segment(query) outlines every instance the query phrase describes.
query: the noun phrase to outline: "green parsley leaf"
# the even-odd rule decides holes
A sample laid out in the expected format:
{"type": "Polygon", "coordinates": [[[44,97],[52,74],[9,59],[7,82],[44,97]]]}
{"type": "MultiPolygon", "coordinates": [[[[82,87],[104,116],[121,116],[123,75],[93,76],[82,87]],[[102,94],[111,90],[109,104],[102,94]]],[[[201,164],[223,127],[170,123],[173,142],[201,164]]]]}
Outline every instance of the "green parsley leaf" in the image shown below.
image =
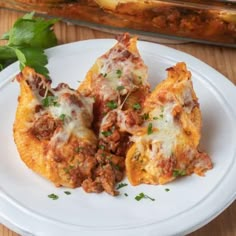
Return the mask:
{"type": "Polygon", "coordinates": [[[126,183],[119,183],[116,189],[117,189],[117,190],[126,186],[128,186],[128,184],[126,183]]]}
{"type": "Polygon", "coordinates": [[[124,196],[128,197],[128,194],[126,193],[124,193],[124,196]]]}
{"type": "Polygon", "coordinates": [[[35,69],[35,71],[43,75],[47,78],[49,78],[49,72],[47,68],[45,66],[47,65],[48,61],[46,54],[45,54],[43,49],[39,48],[27,47],[26,47],[18,49],[25,55],[26,61],[26,65],[30,67],[35,69]]]}
{"type": "Polygon", "coordinates": [[[20,63],[20,65],[23,69],[26,65],[26,58],[24,54],[23,55],[22,51],[16,48],[12,48],[15,50],[15,53],[20,63]]]}
{"type": "Polygon", "coordinates": [[[67,195],[71,195],[71,192],[69,191],[65,191],[63,192],[67,195]]]}
{"type": "Polygon", "coordinates": [[[154,120],[158,120],[158,117],[154,116],[153,119],[154,120]]]}
{"type": "Polygon", "coordinates": [[[3,67],[0,70],[3,69],[12,63],[17,60],[16,54],[14,49],[8,46],[0,46],[0,63],[2,66],[3,67]]]}
{"type": "Polygon", "coordinates": [[[149,135],[153,133],[152,127],[152,123],[149,123],[147,129],[147,134],[149,135]]]}
{"type": "Polygon", "coordinates": [[[168,192],[171,190],[168,188],[166,188],[165,191],[168,192]]]}
{"type": "Polygon", "coordinates": [[[109,131],[105,131],[101,132],[105,137],[107,137],[113,134],[112,133],[112,132],[108,130],[109,131]]]}
{"type": "Polygon", "coordinates": [[[133,109],[136,110],[140,110],[141,109],[141,105],[138,103],[136,103],[133,105],[133,109]]]}
{"type": "Polygon", "coordinates": [[[102,74],[103,77],[106,78],[107,77],[107,73],[102,74]]]}
{"type": "Polygon", "coordinates": [[[116,69],[116,73],[119,79],[122,75],[122,70],[118,69],[117,71],[116,69]]]}
{"type": "Polygon", "coordinates": [[[149,113],[144,113],[142,117],[144,120],[148,120],[149,118],[149,113]]]}
{"type": "Polygon", "coordinates": [[[25,19],[29,19],[29,20],[33,19],[35,12],[33,11],[29,13],[27,13],[21,18],[25,19]]]}
{"type": "Polygon", "coordinates": [[[180,170],[176,169],[174,170],[173,171],[173,175],[174,177],[185,176],[186,175],[186,171],[184,170],[180,170]]]}
{"type": "Polygon", "coordinates": [[[76,147],[75,150],[75,152],[79,153],[80,152],[85,148],[82,147],[76,147]]]}
{"type": "Polygon", "coordinates": [[[51,198],[52,200],[56,200],[60,197],[59,196],[53,193],[49,195],[48,194],[48,198],[51,198]]]}
{"type": "Polygon", "coordinates": [[[64,172],[67,174],[71,173],[69,172],[75,167],[73,165],[69,165],[68,167],[63,168],[64,172]]]}
{"type": "Polygon", "coordinates": [[[114,101],[111,101],[107,102],[106,106],[111,109],[116,109],[118,106],[116,102],[114,101]]]}
{"type": "Polygon", "coordinates": [[[52,29],[52,26],[59,20],[57,19],[46,20],[42,18],[35,18],[33,12],[31,15],[27,14],[21,18],[18,19],[14,24],[12,29],[8,32],[9,36],[9,40],[8,45],[10,46],[14,45],[15,46],[26,46],[38,48],[42,48],[44,49],[57,45],[57,40],[55,34],[52,29]]]}
{"type": "Polygon", "coordinates": [[[135,197],[135,200],[139,201],[146,198],[146,199],[150,199],[151,201],[155,201],[155,199],[150,197],[142,192],[140,193],[138,193],[140,194],[135,197]]]}
{"type": "Polygon", "coordinates": [[[0,40],[9,40],[9,33],[7,32],[3,34],[0,38],[0,40]]]}
{"type": "Polygon", "coordinates": [[[37,72],[43,75],[48,78],[49,73],[47,68],[45,67],[47,63],[47,57],[44,53],[44,49],[57,45],[57,41],[56,36],[52,28],[54,24],[59,20],[57,19],[46,20],[38,17],[34,17],[34,12],[31,12],[18,19],[14,24],[10,31],[4,34],[0,39],[4,40],[8,40],[7,45],[3,46],[0,46],[0,62],[2,69],[9,65],[18,59],[20,63],[20,67],[21,71],[26,65],[32,68],[37,72]]]}
{"type": "MultiPolygon", "coordinates": [[[[114,169],[119,171],[120,170],[120,166],[116,164],[115,164],[111,161],[110,160],[110,164],[114,169]]],[[[108,161],[110,158],[111,157],[107,157],[108,161]]]]}
{"type": "Polygon", "coordinates": [[[125,87],[121,85],[122,86],[117,86],[116,90],[119,91],[123,90],[124,88],[125,90],[125,87]]]}
{"type": "Polygon", "coordinates": [[[57,97],[53,96],[49,96],[45,97],[43,100],[42,98],[42,103],[43,107],[56,106],[58,106],[59,105],[56,100],[57,100],[57,97]]]}
{"type": "Polygon", "coordinates": [[[59,117],[60,120],[64,121],[66,116],[65,114],[61,114],[59,117]]]}
{"type": "Polygon", "coordinates": [[[99,147],[98,145],[99,149],[105,150],[105,146],[103,145],[99,145],[99,147]]]}

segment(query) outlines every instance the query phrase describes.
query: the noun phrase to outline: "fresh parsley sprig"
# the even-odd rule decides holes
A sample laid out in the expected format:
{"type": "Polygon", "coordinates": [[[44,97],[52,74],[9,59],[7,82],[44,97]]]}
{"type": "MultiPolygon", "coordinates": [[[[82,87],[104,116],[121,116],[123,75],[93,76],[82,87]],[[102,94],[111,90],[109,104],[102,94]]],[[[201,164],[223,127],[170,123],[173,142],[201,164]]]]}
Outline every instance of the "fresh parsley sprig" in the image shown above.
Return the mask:
{"type": "Polygon", "coordinates": [[[49,72],[46,66],[48,62],[47,57],[44,52],[44,49],[57,45],[57,39],[55,34],[52,28],[54,24],[59,20],[55,19],[46,20],[40,17],[35,17],[33,12],[25,15],[17,20],[14,24],[10,31],[4,34],[0,39],[9,41],[4,46],[0,46],[0,71],[15,61],[19,60],[21,71],[25,66],[29,66],[35,69],[35,71],[49,78],[49,72]]]}

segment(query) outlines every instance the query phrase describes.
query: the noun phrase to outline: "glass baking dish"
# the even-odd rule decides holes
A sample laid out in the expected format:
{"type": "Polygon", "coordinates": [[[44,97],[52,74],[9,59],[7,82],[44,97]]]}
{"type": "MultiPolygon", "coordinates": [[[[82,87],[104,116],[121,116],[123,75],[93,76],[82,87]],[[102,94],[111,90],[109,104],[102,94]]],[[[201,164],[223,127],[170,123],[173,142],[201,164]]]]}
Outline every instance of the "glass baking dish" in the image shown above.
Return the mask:
{"type": "Polygon", "coordinates": [[[155,37],[160,37],[174,39],[188,40],[205,43],[236,47],[236,1],[222,0],[165,0],[7,0],[0,0],[0,7],[24,11],[34,11],[41,14],[60,18],[75,24],[83,25],[107,31],[111,30],[126,31],[143,35],[155,37]]]}

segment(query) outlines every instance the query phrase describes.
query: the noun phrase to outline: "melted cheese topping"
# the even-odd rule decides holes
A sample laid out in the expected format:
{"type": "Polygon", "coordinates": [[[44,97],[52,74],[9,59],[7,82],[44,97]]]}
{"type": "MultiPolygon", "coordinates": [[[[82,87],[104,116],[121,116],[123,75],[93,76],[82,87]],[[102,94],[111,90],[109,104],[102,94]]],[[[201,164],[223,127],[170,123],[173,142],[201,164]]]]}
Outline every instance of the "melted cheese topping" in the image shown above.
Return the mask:
{"type": "Polygon", "coordinates": [[[52,144],[57,145],[58,143],[63,144],[67,142],[72,134],[78,137],[78,138],[89,139],[96,141],[96,138],[94,134],[90,129],[93,118],[93,107],[94,99],[92,98],[84,97],[74,90],[70,89],[67,85],[63,84],[60,89],[56,90],[51,89],[50,84],[43,79],[40,82],[36,87],[36,82],[34,76],[29,73],[27,79],[31,87],[35,97],[29,105],[29,107],[33,109],[36,105],[42,105],[43,101],[48,93],[52,94],[54,104],[50,104],[49,106],[45,107],[34,115],[36,120],[42,116],[43,114],[48,113],[56,120],[62,120],[63,124],[62,129],[57,129],[52,138],[50,142],[52,144]],[[45,95],[46,96],[42,97],[39,90],[43,88],[45,91],[45,95]],[[71,100],[70,96],[74,96],[76,101],[71,100]]]}
{"type": "Polygon", "coordinates": [[[79,98],[82,104],[81,107],[76,104],[72,103],[65,95],[69,93],[78,96],[74,91],[68,91],[68,88],[64,93],[60,92],[55,94],[56,98],[58,96],[58,106],[50,106],[48,109],[55,119],[61,119],[63,116],[63,129],[58,132],[53,138],[52,142],[66,142],[72,134],[73,134],[79,138],[84,138],[86,139],[90,137],[92,132],[89,128],[93,118],[92,113],[92,109],[93,99],[87,98],[79,98]]]}
{"type": "Polygon", "coordinates": [[[139,57],[139,55],[135,55],[130,53],[124,45],[119,44],[97,60],[97,64],[99,68],[98,71],[102,74],[97,78],[95,78],[99,84],[100,89],[99,93],[104,100],[110,99],[109,100],[113,99],[118,96],[117,88],[122,86],[125,88],[119,91],[120,95],[125,95],[129,92],[133,91],[137,88],[139,84],[145,84],[147,79],[147,69],[143,62],[139,57]],[[134,58],[136,59],[134,64],[134,58]],[[137,61],[137,57],[139,60],[137,61]]]}
{"type": "Polygon", "coordinates": [[[163,107],[158,107],[151,111],[149,114],[150,121],[144,121],[142,132],[146,132],[140,136],[133,136],[132,139],[137,145],[138,151],[143,155],[146,149],[146,155],[151,159],[157,158],[157,155],[161,155],[165,158],[169,158],[176,143],[176,137],[180,134],[181,130],[178,124],[176,123],[172,114],[172,110],[177,104],[169,102],[163,107]]]}

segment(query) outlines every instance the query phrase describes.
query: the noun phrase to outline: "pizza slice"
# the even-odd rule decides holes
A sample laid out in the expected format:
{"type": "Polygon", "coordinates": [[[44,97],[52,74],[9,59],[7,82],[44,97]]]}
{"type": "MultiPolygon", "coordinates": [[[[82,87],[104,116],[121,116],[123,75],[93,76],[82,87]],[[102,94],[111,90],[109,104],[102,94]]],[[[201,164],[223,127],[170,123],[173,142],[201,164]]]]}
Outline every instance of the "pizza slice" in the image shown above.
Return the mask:
{"type": "Polygon", "coordinates": [[[132,138],[133,144],[128,151],[126,159],[126,169],[128,178],[132,185],[137,185],[142,183],[153,184],[164,184],[173,180],[180,176],[189,175],[193,173],[201,175],[206,171],[212,168],[212,162],[207,154],[198,150],[200,138],[202,120],[198,100],[194,91],[191,79],[191,74],[187,69],[185,63],[177,63],[174,67],[168,68],[168,78],[160,83],[145,101],[143,115],[144,122],[142,126],[136,130],[135,134],[132,138]]]}
{"type": "Polygon", "coordinates": [[[31,169],[46,178],[50,180],[57,186],[64,186],[73,188],[81,185],[85,179],[90,178],[92,174],[92,170],[96,167],[97,162],[94,156],[96,152],[97,144],[97,139],[91,128],[93,117],[92,111],[93,103],[92,99],[83,97],[80,93],[70,88],[66,84],[62,83],[55,88],[51,88],[51,81],[36,73],[33,69],[26,67],[16,78],[20,85],[20,95],[18,99],[18,105],[15,118],[14,127],[14,139],[21,158],[26,165],[31,169]]]}

